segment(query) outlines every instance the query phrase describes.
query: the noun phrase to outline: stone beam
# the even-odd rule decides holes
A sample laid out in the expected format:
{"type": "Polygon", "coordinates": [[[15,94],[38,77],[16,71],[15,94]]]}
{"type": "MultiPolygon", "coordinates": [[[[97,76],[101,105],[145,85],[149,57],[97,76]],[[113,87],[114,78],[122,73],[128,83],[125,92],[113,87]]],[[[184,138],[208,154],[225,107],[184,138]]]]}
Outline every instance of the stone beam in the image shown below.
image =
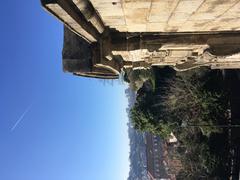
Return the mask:
{"type": "MultiPolygon", "coordinates": [[[[56,17],[61,21],[70,29],[88,42],[90,43],[98,41],[100,37],[100,33],[98,32],[97,28],[95,28],[91,22],[87,21],[85,17],[73,1],[65,0],[41,0],[41,2],[44,8],[56,17]]],[[[101,29],[100,32],[102,31],[101,29]]]]}
{"type": "Polygon", "coordinates": [[[91,22],[92,25],[97,29],[99,33],[103,33],[105,29],[105,28],[104,24],[102,20],[96,12],[94,8],[91,3],[87,0],[73,0],[74,3],[83,14],[87,21],[91,22]]]}
{"type": "Polygon", "coordinates": [[[113,75],[99,74],[95,74],[81,73],[73,73],[74,75],[83,77],[87,77],[101,79],[108,79],[113,80],[114,79],[118,79],[118,75],[113,75]]]}
{"type": "Polygon", "coordinates": [[[228,32],[208,33],[190,34],[192,33],[185,34],[187,33],[176,33],[172,34],[158,33],[152,34],[154,33],[127,33],[111,32],[111,51],[127,51],[141,49],[147,49],[151,51],[157,50],[164,44],[208,44],[214,52],[213,53],[217,55],[227,55],[235,53],[240,51],[240,32],[228,32]]]}

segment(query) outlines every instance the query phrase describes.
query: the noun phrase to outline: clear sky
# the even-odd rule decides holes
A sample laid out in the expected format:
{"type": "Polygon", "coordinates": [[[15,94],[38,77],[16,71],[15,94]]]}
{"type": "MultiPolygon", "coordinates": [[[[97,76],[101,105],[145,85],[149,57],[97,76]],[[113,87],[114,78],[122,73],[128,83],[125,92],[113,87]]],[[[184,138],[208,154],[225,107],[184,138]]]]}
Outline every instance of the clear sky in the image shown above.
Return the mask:
{"type": "Polygon", "coordinates": [[[128,156],[129,152],[127,129],[127,119],[126,112],[127,100],[124,93],[125,86],[117,81],[113,85],[105,84],[99,80],[78,77],[62,72],[61,59],[61,53],[63,41],[63,25],[42,9],[38,0],[12,1],[1,1],[0,10],[1,19],[0,48],[1,55],[0,64],[1,69],[0,76],[0,180],[123,180],[127,178],[129,166],[128,156]]]}

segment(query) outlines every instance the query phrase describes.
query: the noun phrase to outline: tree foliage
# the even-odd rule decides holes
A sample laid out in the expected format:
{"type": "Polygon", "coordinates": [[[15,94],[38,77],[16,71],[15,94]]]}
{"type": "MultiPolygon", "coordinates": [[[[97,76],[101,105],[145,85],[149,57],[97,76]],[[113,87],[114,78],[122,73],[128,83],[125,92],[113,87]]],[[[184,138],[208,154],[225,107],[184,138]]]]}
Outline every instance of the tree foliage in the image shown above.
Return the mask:
{"type": "MultiPolygon", "coordinates": [[[[160,136],[165,139],[169,137],[171,132],[172,132],[176,135],[181,147],[177,152],[178,155],[184,167],[184,168],[178,177],[185,176],[185,179],[206,179],[208,176],[213,178],[218,177],[219,172],[226,172],[226,154],[220,154],[211,146],[211,142],[224,147],[227,145],[221,142],[226,142],[226,137],[221,139],[220,143],[218,134],[223,134],[227,132],[218,126],[226,123],[226,112],[228,108],[227,95],[224,90],[222,78],[218,71],[212,71],[208,69],[203,69],[193,70],[183,73],[179,73],[167,68],[162,69],[154,69],[155,87],[153,91],[153,84],[148,80],[144,81],[142,87],[138,90],[135,104],[131,110],[131,119],[135,128],[141,131],[146,131],[160,136]]],[[[222,177],[226,177],[220,173],[222,177]]]]}
{"type": "Polygon", "coordinates": [[[145,82],[149,80],[152,84],[153,89],[155,86],[155,80],[154,73],[152,69],[134,69],[136,70],[126,71],[124,75],[124,80],[129,83],[130,88],[135,91],[139,90],[143,85],[144,83],[145,82]]]}

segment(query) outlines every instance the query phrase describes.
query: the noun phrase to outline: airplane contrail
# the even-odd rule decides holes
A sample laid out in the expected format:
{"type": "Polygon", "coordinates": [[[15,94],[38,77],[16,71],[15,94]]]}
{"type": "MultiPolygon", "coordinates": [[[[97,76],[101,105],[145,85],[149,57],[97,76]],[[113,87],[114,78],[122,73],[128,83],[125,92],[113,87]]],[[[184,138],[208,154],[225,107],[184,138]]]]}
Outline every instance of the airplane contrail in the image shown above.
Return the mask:
{"type": "Polygon", "coordinates": [[[22,120],[29,111],[31,109],[32,105],[33,104],[30,104],[19,118],[15,123],[11,129],[11,131],[15,131],[14,130],[22,120]]]}

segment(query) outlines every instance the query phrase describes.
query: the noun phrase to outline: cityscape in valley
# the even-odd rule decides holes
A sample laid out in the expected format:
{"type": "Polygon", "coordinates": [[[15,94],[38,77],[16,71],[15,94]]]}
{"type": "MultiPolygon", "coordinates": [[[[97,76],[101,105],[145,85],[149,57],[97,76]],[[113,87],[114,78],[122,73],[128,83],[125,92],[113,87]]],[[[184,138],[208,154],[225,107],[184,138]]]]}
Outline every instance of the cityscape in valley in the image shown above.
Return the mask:
{"type": "Polygon", "coordinates": [[[129,104],[127,111],[129,118],[128,130],[130,142],[130,165],[129,180],[160,180],[230,179],[235,180],[239,179],[240,165],[240,135],[239,131],[240,125],[240,70],[240,0],[201,0],[197,1],[189,0],[117,0],[113,1],[105,0],[41,0],[42,6],[64,24],[64,42],[62,54],[63,70],[77,76],[110,80],[121,78],[130,86],[125,93],[128,98],[129,104]]]}
{"type": "MultiPolygon", "coordinates": [[[[181,162],[176,158],[170,159],[168,153],[172,153],[172,149],[177,143],[177,138],[171,138],[167,141],[162,140],[161,137],[150,133],[137,131],[129,121],[128,128],[130,143],[130,157],[129,155],[130,163],[130,170],[128,180],[138,180],[161,179],[174,179],[176,174],[179,172],[182,167],[181,162]]],[[[128,98],[129,102],[129,107],[127,111],[129,115],[129,119],[131,119],[130,114],[131,109],[135,102],[136,95],[131,89],[127,89],[125,92],[128,98]]]]}
{"type": "Polygon", "coordinates": [[[140,84],[140,88],[135,95],[132,90],[128,89],[126,93],[129,100],[129,106],[128,111],[130,120],[129,127],[130,146],[131,148],[130,155],[131,169],[129,178],[136,179],[175,179],[234,179],[239,178],[239,113],[239,103],[238,92],[240,91],[239,80],[239,71],[233,70],[222,71],[203,68],[192,71],[176,73],[177,72],[170,68],[156,69],[151,72],[152,76],[146,80],[146,72],[132,75],[130,79],[135,76],[136,80],[129,83],[130,87],[135,88],[140,84]],[[154,82],[151,78],[155,77],[154,82]],[[141,79],[144,83],[140,83],[141,79]]]}

